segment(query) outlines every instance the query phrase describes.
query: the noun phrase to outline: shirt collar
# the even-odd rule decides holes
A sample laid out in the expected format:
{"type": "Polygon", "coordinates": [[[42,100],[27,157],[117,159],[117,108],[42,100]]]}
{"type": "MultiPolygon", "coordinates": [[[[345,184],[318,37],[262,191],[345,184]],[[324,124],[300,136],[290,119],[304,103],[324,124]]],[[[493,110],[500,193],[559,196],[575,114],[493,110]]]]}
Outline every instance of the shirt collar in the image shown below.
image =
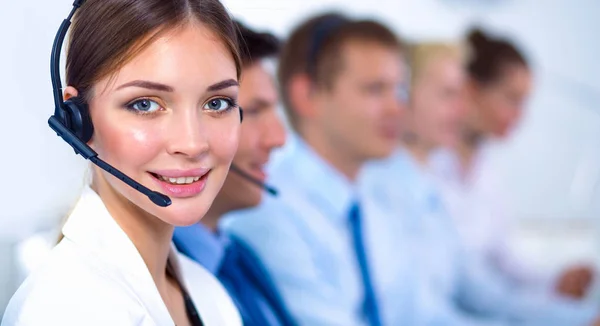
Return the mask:
{"type": "MultiPolygon", "coordinates": [[[[98,262],[104,272],[119,280],[133,292],[145,307],[154,321],[161,325],[173,325],[173,322],[150,273],[146,265],[134,244],[111,216],[101,199],[88,185],[84,190],[62,230],[65,240],[72,242],[76,247],[81,249],[94,260],[98,262]]],[[[173,245],[168,259],[177,271],[178,264],[176,251],[173,245]]]]}
{"type": "MultiPolygon", "coordinates": [[[[354,185],[341,173],[317,154],[314,150],[297,135],[291,135],[290,140],[292,146],[287,156],[286,163],[281,163],[280,165],[283,172],[282,179],[284,180],[288,179],[287,174],[291,172],[294,176],[295,184],[290,184],[292,193],[296,187],[302,187],[309,197],[310,201],[328,211],[333,218],[344,219],[348,217],[350,207],[357,198],[357,193],[354,185]]],[[[282,195],[286,196],[283,190],[282,195]]]]}
{"type": "Polygon", "coordinates": [[[216,274],[224,257],[225,249],[228,244],[227,238],[224,235],[214,232],[201,223],[198,223],[187,227],[179,227],[175,228],[173,240],[178,250],[207,269],[211,274],[216,274]]]}

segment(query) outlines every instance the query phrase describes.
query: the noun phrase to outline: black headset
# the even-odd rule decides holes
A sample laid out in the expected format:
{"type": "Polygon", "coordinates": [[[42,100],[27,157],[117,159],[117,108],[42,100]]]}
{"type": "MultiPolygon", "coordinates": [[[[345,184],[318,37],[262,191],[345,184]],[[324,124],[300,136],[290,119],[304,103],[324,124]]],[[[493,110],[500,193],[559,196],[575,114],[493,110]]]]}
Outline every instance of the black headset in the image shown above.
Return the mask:
{"type": "MultiPolygon", "coordinates": [[[[75,11],[83,4],[85,0],[75,0],[71,12],[61,24],[54,40],[51,56],[51,79],[52,83],[55,109],[53,114],[48,121],[49,126],[65,141],[74,149],[75,153],[81,155],[96,165],[145,195],[155,204],[164,208],[171,204],[171,199],[165,195],[147,188],[99,158],[97,153],[87,145],[93,134],[94,130],[87,103],[80,97],[72,97],[65,101],[62,94],[62,87],[60,77],[60,55],[63,42],[75,11]]],[[[244,178],[262,188],[273,195],[277,195],[277,190],[252,177],[232,164],[232,170],[244,178]]],[[[240,106],[240,123],[243,119],[243,111],[240,106]]]]}
{"type": "Polygon", "coordinates": [[[55,106],[54,115],[49,118],[48,123],[53,130],[74,149],[76,154],[80,154],[85,158],[147,196],[153,202],[161,207],[165,207],[171,205],[171,199],[165,195],[151,190],[145,187],[129,177],[117,169],[100,159],[95,151],[87,145],[93,134],[94,128],[90,117],[88,105],[82,98],[73,97],[64,102],[62,94],[62,88],[59,69],[60,63],[60,54],[63,42],[75,11],[84,3],[84,0],[75,0],[71,11],[69,15],[62,23],[56,35],[52,49],[51,60],[51,77],[55,106]]]}

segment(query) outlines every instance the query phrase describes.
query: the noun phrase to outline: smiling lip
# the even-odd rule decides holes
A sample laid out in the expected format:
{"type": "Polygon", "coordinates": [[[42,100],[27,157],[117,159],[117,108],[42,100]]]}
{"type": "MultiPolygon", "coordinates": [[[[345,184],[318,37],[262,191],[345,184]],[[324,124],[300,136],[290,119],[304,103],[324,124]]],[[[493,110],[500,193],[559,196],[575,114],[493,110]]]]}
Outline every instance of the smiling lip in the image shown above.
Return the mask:
{"type": "Polygon", "coordinates": [[[207,180],[210,173],[210,169],[205,169],[184,170],[158,170],[149,172],[153,179],[166,195],[177,198],[186,198],[195,196],[202,192],[206,185],[207,180]]]}

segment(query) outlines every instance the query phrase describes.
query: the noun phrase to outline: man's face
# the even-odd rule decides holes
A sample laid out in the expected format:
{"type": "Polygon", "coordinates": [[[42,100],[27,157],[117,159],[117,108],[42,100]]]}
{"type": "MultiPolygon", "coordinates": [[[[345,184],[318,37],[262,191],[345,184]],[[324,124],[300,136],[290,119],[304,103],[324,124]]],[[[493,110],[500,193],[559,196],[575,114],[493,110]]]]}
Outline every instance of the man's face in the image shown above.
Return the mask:
{"type": "MultiPolygon", "coordinates": [[[[236,166],[256,179],[265,182],[266,176],[264,169],[272,150],[283,145],[285,141],[285,130],[276,110],[278,102],[277,90],[271,76],[262,63],[258,62],[244,68],[241,80],[238,100],[244,114],[238,148],[232,164],[236,166]]],[[[229,205],[231,210],[253,207],[259,204],[263,194],[263,190],[241,177],[237,173],[230,171],[219,195],[229,205]]]]}
{"type": "Polygon", "coordinates": [[[406,83],[406,72],[401,55],[398,50],[374,42],[350,41],[341,48],[342,68],[329,89],[323,89],[318,92],[315,121],[323,132],[322,134],[330,149],[338,151],[337,155],[355,161],[364,161],[388,156],[395,149],[399,139],[401,115],[405,107],[405,101],[402,91],[406,83]]]}

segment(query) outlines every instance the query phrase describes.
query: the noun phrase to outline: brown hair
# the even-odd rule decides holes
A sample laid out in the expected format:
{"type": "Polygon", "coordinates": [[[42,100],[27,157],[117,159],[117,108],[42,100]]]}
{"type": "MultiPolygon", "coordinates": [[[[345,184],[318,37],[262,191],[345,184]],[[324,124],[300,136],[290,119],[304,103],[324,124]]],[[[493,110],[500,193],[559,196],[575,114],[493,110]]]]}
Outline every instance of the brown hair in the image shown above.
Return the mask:
{"type": "Polygon", "coordinates": [[[512,65],[522,65],[528,68],[528,64],[525,57],[513,44],[506,40],[493,38],[487,35],[481,29],[475,28],[468,34],[468,41],[470,48],[470,60],[467,67],[468,72],[471,77],[478,82],[484,84],[489,84],[494,82],[501,78],[507,66],[512,65]]]}
{"type": "Polygon", "coordinates": [[[328,13],[310,19],[301,24],[294,29],[283,48],[279,59],[278,80],[280,85],[284,107],[291,125],[295,128],[297,123],[288,92],[288,83],[295,76],[299,74],[306,74],[316,87],[331,87],[343,67],[343,63],[340,59],[343,46],[352,41],[363,41],[372,42],[401,51],[403,47],[401,42],[389,28],[380,23],[370,20],[352,20],[338,13],[328,13]]]}
{"type": "Polygon", "coordinates": [[[239,79],[241,71],[241,61],[238,49],[237,36],[233,22],[222,4],[217,0],[87,0],[75,14],[70,33],[66,64],[66,75],[67,85],[75,87],[83,99],[89,100],[91,88],[95,82],[115,72],[164,32],[181,26],[195,20],[211,29],[223,42],[229,50],[236,65],[239,79]]]}
{"type": "Polygon", "coordinates": [[[265,32],[259,32],[251,29],[239,21],[235,21],[238,35],[238,39],[240,47],[240,53],[243,67],[251,66],[254,63],[263,59],[277,56],[280,50],[281,44],[278,38],[273,34],[265,32]]]}

